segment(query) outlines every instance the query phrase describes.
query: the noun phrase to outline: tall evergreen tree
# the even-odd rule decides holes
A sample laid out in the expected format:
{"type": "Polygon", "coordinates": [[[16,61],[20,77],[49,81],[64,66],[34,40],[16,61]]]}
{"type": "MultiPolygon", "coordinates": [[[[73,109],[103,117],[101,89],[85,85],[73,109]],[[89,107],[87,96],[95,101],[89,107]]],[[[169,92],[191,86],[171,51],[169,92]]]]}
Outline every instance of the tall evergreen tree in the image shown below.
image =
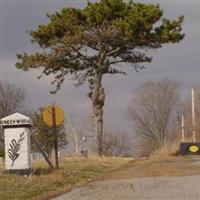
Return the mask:
{"type": "Polygon", "coordinates": [[[102,154],[103,109],[105,99],[105,95],[102,81],[105,74],[125,74],[120,63],[125,63],[130,65],[136,70],[142,69],[144,63],[151,62],[152,58],[147,53],[148,50],[161,48],[165,43],[177,43],[183,39],[182,28],[183,16],[179,17],[175,20],[169,20],[163,17],[163,12],[158,5],[137,3],[131,0],[128,3],[122,0],[100,0],[99,2],[93,3],[88,3],[86,7],[82,9],[72,8],[64,8],[60,11],[53,14],[46,14],[49,19],[49,23],[45,25],[41,25],[35,30],[30,32],[33,42],[38,43],[42,50],[30,55],[26,53],[18,55],[18,59],[17,68],[25,70],[34,69],[42,69],[42,74],[49,75],[55,75],[53,82],[56,86],[55,92],[59,90],[66,77],[72,77],[76,85],[81,85],[86,82],[89,84],[90,91],[88,96],[91,98],[92,104],[98,155],[102,154]]]}

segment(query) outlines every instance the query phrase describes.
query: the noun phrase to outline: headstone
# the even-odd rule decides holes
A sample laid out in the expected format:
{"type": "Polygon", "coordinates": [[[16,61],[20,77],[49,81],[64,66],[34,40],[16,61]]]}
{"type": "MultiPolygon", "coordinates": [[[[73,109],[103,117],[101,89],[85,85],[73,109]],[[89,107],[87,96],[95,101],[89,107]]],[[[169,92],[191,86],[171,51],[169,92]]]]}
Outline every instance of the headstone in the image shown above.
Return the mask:
{"type": "Polygon", "coordinates": [[[4,130],[5,140],[5,156],[6,172],[10,173],[25,174],[30,172],[31,166],[31,156],[30,158],[31,148],[30,137],[32,122],[30,118],[19,113],[16,113],[11,115],[0,120],[0,125],[3,126],[4,130]]]}

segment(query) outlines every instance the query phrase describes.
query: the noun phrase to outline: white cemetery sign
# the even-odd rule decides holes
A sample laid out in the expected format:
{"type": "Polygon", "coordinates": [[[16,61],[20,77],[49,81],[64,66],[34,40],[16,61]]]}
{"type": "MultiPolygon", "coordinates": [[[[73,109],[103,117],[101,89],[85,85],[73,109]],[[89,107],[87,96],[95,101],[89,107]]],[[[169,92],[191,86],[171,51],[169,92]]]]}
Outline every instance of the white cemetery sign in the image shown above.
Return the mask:
{"type": "Polygon", "coordinates": [[[32,125],[32,122],[30,118],[19,113],[16,113],[11,115],[0,120],[0,125],[3,126],[4,130],[5,140],[5,156],[6,168],[9,172],[22,171],[27,171],[31,169],[31,164],[30,153],[31,149],[30,138],[30,129],[32,125]]]}

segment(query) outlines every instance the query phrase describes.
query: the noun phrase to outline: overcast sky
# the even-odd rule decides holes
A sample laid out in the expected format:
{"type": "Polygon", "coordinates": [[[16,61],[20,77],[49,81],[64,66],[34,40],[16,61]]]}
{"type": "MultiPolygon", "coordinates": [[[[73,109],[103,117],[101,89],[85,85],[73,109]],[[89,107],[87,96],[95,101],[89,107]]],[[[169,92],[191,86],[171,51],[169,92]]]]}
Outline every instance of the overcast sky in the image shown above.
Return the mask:
{"type": "MultiPolygon", "coordinates": [[[[50,83],[52,78],[46,76],[38,81],[37,76],[41,74],[37,71],[24,72],[15,68],[16,58],[17,53],[36,51],[38,46],[31,44],[29,35],[25,32],[34,29],[40,24],[47,23],[46,13],[51,13],[65,7],[71,6],[76,7],[84,7],[87,1],[83,0],[76,1],[76,0],[10,0],[0,0],[0,45],[1,49],[0,66],[0,79],[13,83],[24,88],[27,94],[27,104],[31,110],[55,102],[65,110],[66,116],[72,115],[76,118],[82,119],[88,117],[91,112],[90,100],[86,96],[87,92],[87,85],[76,89],[70,81],[66,81],[59,93],[55,95],[50,95],[49,91],[52,87],[50,83]]],[[[153,55],[153,62],[146,65],[146,69],[138,73],[133,70],[127,68],[128,76],[124,76],[106,77],[103,83],[106,89],[105,120],[107,124],[123,129],[128,127],[126,116],[127,107],[134,95],[134,92],[139,85],[148,80],[158,80],[166,77],[177,81],[182,84],[181,88],[184,92],[189,94],[190,88],[200,86],[200,1],[187,0],[183,1],[170,0],[166,1],[156,1],[138,1],[140,2],[159,3],[164,12],[164,16],[172,19],[180,15],[185,15],[185,20],[183,26],[183,32],[186,34],[185,39],[178,44],[167,45],[161,49],[155,51],[153,55]]]]}

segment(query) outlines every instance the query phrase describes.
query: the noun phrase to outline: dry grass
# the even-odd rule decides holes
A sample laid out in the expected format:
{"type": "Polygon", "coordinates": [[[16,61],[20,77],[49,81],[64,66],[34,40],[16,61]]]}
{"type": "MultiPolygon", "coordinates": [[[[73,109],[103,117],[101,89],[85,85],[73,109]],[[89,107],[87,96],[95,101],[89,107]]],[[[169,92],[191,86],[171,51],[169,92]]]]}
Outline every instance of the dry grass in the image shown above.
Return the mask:
{"type": "Polygon", "coordinates": [[[131,159],[109,158],[97,158],[93,157],[88,159],[80,158],[67,158],[63,160],[60,170],[56,170],[52,172],[48,170],[47,165],[43,162],[39,161],[33,163],[35,175],[27,177],[18,176],[10,175],[4,175],[0,174],[0,199],[5,200],[9,200],[13,199],[18,200],[44,200],[70,190],[75,186],[79,186],[88,182],[96,179],[100,177],[108,172],[112,170],[118,169],[128,163],[131,159]]]}
{"type": "Polygon", "coordinates": [[[125,179],[143,177],[169,176],[182,176],[199,175],[200,173],[200,168],[198,164],[197,166],[191,156],[179,156],[179,147],[180,143],[176,142],[178,143],[172,143],[165,146],[157,150],[148,157],[149,158],[143,159],[139,159],[134,162],[130,163],[129,166],[126,170],[120,170],[115,172],[110,175],[106,176],[106,179],[125,179]]]}
{"type": "Polygon", "coordinates": [[[151,157],[150,159],[142,160],[138,160],[129,164],[129,167],[123,170],[119,170],[108,175],[103,179],[109,180],[128,179],[135,178],[148,177],[169,176],[169,177],[176,176],[186,176],[199,175],[200,173],[200,166],[196,164],[195,165],[194,159],[193,161],[191,157],[175,156],[168,156],[170,157],[164,156],[166,157],[151,157]]]}
{"type": "Polygon", "coordinates": [[[1,172],[4,168],[4,165],[1,161],[0,164],[0,174],[1,172]]]}
{"type": "Polygon", "coordinates": [[[164,158],[162,157],[174,156],[178,156],[179,154],[179,147],[180,143],[170,143],[172,144],[165,145],[153,152],[150,156],[150,158],[153,157],[160,157],[164,158]]]}

